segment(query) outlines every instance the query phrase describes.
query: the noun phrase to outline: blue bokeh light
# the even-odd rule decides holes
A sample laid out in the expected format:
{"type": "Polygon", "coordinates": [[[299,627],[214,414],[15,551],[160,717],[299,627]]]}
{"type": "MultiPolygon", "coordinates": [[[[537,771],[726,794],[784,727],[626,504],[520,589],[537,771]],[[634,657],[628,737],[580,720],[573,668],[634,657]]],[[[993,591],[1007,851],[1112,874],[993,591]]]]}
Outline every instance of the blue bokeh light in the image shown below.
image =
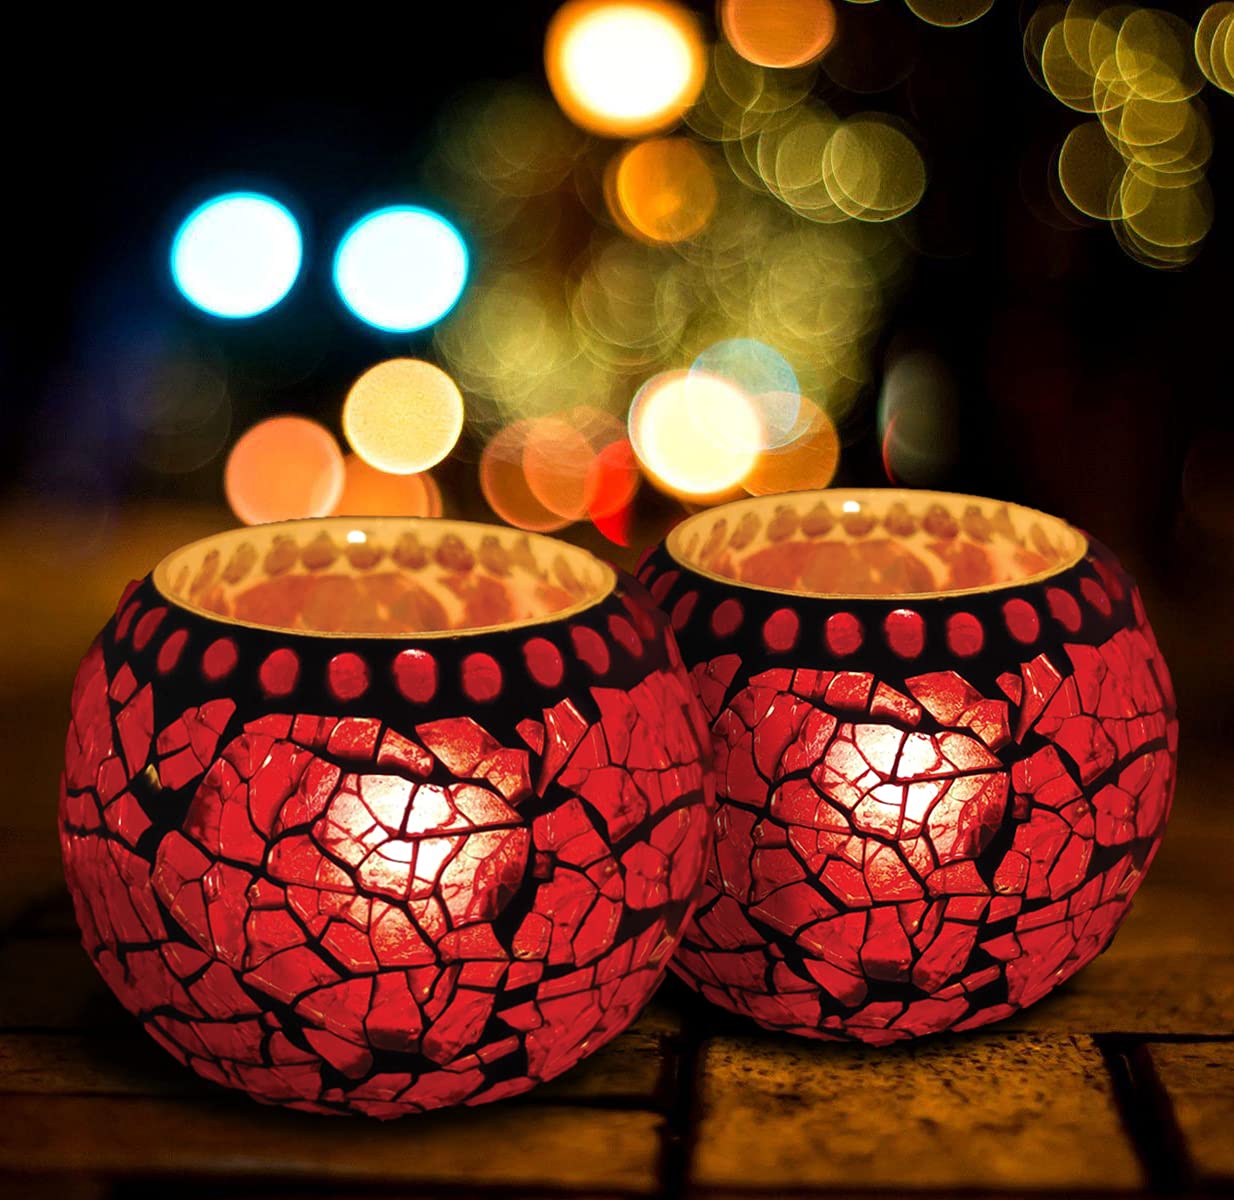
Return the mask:
{"type": "Polygon", "coordinates": [[[217,196],[199,206],[184,220],[174,238],[170,256],[171,274],[178,290],[195,306],[216,316],[233,319],[252,317],[270,309],[285,297],[299,275],[303,250],[300,229],[289,209],[271,197],[251,192],[234,192],[217,196]]]}
{"type": "Polygon", "coordinates": [[[370,213],[354,224],[342,238],[334,262],[334,282],[346,306],[361,320],[383,331],[408,332],[431,326],[447,314],[459,299],[468,275],[468,251],[459,231],[441,215],[419,206],[394,206],[370,213]]]}
{"type": "Polygon", "coordinates": [[[801,405],[798,377],[787,359],[773,347],[754,338],[733,338],[720,341],[707,348],[694,361],[690,370],[720,377],[741,389],[758,412],[763,426],[764,450],[790,443],[801,431],[797,426],[801,405]]]}

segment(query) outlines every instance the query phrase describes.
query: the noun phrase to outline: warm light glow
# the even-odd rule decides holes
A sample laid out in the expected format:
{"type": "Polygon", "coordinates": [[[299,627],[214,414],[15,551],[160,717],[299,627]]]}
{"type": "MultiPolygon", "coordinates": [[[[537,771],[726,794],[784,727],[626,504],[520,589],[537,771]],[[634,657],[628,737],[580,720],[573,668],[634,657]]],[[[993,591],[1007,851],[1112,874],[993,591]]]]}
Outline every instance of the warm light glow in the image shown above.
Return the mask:
{"type": "Polygon", "coordinates": [[[730,44],[742,57],[756,65],[773,68],[790,68],[803,66],[821,57],[832,41],[836,30],[836,16],[831,0],[721,0],[719,11],[721,27],[730,44]]]}
{"type": "Polygon", "coordinates": [[[599,0],[570,0],[555,13],[546,35],[545,62],[550,85],[561,108],[576,124],[593,132],[611,136],[637,136],[663,129],[674,123],[697,97],[704,77],[704,55],[696,18],[680,5],[670,3],[599,0]]]}
{"type": "Polygon", "coordinates": [[[822,408],[804,397],[798,397],[800,409],[794,438],[782,447],[765,450],[745,482],[746,490],[756,496],[827,487],[834,477],[840,459],[840,442],[834,423],[822,408]]]}
{"type": "Polygon", "coordinates": [[[427,470],[445,458],[455,446],[463,426],[464,408],[461,393],[450,376],[434,365],[419,359],[390,359],[369,369],[353,384],[343,408],[343,429],[348,442],[358,455],[373,467],[396,474],[410,474],[427,470]]]}
{"type": "Polygon", "coordinates": [[[270,197],[254,193],[231,193],[213,198],[191,213],[176,233],[171,252],[171,271],[177,288],[194,305],[213,315],[229,318],[249,318],[272,308],[289,292],[300,270],[303,246],[298,225],[288,209],[270,197]]]}
{"type": "MultiPolygon", "coordinates": [[[[797,376],[787,359],[776,349],[754,338],[733,338],[718,342],[704,350],[694,361],[690,370],[724,380],[738,389],[757,414],[761,433],[758,449],[780,446],[792,440],[800,431],[798,424],[801,405],[797,376]]],[[[744,430],[737,429],[736,436],[744,439],[744,430]]],[[[717,431],[717,437],[726,436],[722,428],[717,431]]]]}
{"type": "Polygon", "coordinates": [[[922,20],[932,25],[947,27],[956,27],[968,24],[980,18],[992,8],[994,0],[904,0],[908,8],[922,20]]]}
{"type": "Polygon", "coordinates": [[[398,475],[378,470],[353,453],[345,457],[345,480],[341,496],[332,514],[351,516],[387,515],[402,516],[424,516],[441,515],[434,512],[433,493],[434,485],[430,475],[423,474],[398,475]]]}
{"type": "Polygon", "coordinates": [[[823,157],[824,180],[831,199],[847,215],[859,220],[876,222],[894,219],[911,210],[920,200],[926,184],[925,167],[917,148],[905,133],[887,120],[871,115],[863,115],[844,121],[829,139],[823,157]]]}
{"type": "Polygon", "coordinates": [[[586,516],[586,480],[596,453],[582,432],[560,417],[544,417],[528,420],[524,426],[523,470],[530,493],[549,511],[566,520],[574,521],[586,516]]]}
{"type": "Polygon", "coordinates": [[[479,470],[481,489],[488,504],[501,519],[514,526],[531,531],[548,532],[563,528],[571,522],[550,510],[538,499],[529,486],[524,467],[524,455],[531,431],[531,421],[522,420],[514,422],[497,432],[486,445],[482,453],[479,470]]]}
{"type": "Polygon", "coordinates": [[[232,448],[224,471],[224,489],[229,504],[240,521],[251,524],[328,515],[335,509],[344,485],[344,459],[333,436],[321,424],[301,416],[270,417],[247,430],[232,448]]]}
{"type": "Polygon", "coordinates": [[[355,545],[364,544],[367,542],[367,534],[362,530],[349,530],[346,536],[347,543],[355,545]]]}
{"type": "Polygon", "coordinates": [[[712,171],[696,144],[684,138],[662,138],[639,143],[623,153],[616,163],[609,194],[614,217],[627,232],[655,243],[675,243],[691,238],[704,228],[716,207],[717,191],[712,171]]]}
{"type": "Polygon", "coordinates": [[[408,332],[435,324],[455,305],[463,289],[468,271],[468,253],[458,230],[443,217],[419,206],[397,206],[367,214],[346,233],[339,246],[334,263],[334,283],[347,306],[358,318],[380,329],[395,332],[408,332]]]}
{"type": "Polygon", "coordinates": [[[654,377],[642,387],[631,405],[629,421],[631,446],[647,471],[667,489],[678,494],[701,497],[719,495],[739,485],[754,467],[764,435],[758,414],[742,389],[723,379],[698,370],[670,372],[654,377]]]}

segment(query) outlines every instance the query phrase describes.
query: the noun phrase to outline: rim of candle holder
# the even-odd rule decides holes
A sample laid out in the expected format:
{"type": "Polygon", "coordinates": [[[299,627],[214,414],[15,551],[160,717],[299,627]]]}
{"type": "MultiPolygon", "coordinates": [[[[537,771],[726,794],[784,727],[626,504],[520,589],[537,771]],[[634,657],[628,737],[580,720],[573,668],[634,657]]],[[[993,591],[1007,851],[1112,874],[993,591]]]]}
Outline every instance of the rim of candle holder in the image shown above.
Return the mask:
{"type": "MultiPolygon", "coordinates": [[[[877,488],[831,487],[740,498],[710,507],[685,518],[669,532],[663,544],[667,554],[678,566],[696,575],[733,588],[824,601],[861,601],[892,604],[908,599],[915,601],[946,600],[955,597],[991,594],[1038,584],[1066,573],[1084,560],[1092,548],[1088,534],[1059,517],[1027,505],[972,494],[898,487],[877,488]],[[1070,550],[1057,562],[1042,570],[994,583],[972,587],[886,593],[837,591],[767,585],[722,574],[706,567],[683,549],[682,543],[693,532],[722,516],[793,505],[803,512],[819,502],[834,501],[843,511],[835,515],[837,527],[843,516],[861,512],[862,503],[876,499],[883,505],[881,515],[896,502],[913,502],[921,505],[966,503],[992,509],[1003,508],[1043,522],[1057,530],[1072,543],[1070,550]],[[858,504],[857,510],[845,508],[846,502],[858,504]]],[[[863,537],[844,534],[844,539],[856,545],[863,537]]],[[[823,542],[831,535],[831,529],[811,541],[823,542]]],[[[889,534],[894,539],[905,543],[903,536],[889,534]]]]}
{"type": "MultiPolygon", "coordinates": [[[[410,641],[460,639],[559,624],[603,604],[618,590],[618,571],[587,549],[537,532],[486,522],[454,518],[386,515],[355,517],[329,515],[242,526],[214,533],[186,543],[162,557],[149,576],[155,592],[171,606],[217,624],[288,636],[321,639],[410,641]],[[460,530],[515,541],[525,538],[550,550],[587,563],[599,575],[594,586],[576,603],[543,613],[488,625],[467,625],[445,629],[361,630],[324,630],[245,620],[198,604],[177,593],[170,573],[196,552],[198,565],[211,548],[223,551],[254,537],[266,537],[271,548],[279,536],[316,527],[323,532],[335,529],[367,535],[375,529],[408,531],[417,528],[443,531],[460,530]]],[[[396,565],[398,572],[414,577],[416,569],[396,565]]],[[[354,543],[344,535],[344,545],[354,543]]]]}

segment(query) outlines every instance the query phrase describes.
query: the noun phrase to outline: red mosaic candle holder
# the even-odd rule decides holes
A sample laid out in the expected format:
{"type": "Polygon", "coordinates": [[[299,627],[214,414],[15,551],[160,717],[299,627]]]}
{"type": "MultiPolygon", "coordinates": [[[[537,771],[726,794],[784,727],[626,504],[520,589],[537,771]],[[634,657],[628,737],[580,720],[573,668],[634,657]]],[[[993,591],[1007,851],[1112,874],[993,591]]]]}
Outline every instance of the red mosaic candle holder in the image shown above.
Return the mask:
{"type": "Polygon", "coordinates": [[[666,624],[638,587],[580,549],[512,530],[447,521],[376,518],[293,522],[228,532],[179,549],[130,589],[83,661],[74,685],[59,817],[66,875],[86,949],[114,993],[166,1050],[207,1078],[269,1102],[322,1112],[358,1111],[380,1117],[515,1095],[566,1070],[625,1028],[656,988],[698,898],[711,834],[704,757],[706,729],[666,624]]]}
{"type": "Polygon", "coordinates": [[[966,1030],[1007,1017],[1051,992],[1108,946],[1161,842],[1174,788],[1177,733],[1172,685],[1136,588],[1109,551],[1058,519],[1024,508],[972,497],[893,490],[831,490],[741,501],[690,517],[646,559],[638,575],[670,618],[711,724],[716,758],[716,837],[702,902],[673,965],[677,973],[712,1002],[779,1031],[880,1044],[948,1029],[966,1030]]]}

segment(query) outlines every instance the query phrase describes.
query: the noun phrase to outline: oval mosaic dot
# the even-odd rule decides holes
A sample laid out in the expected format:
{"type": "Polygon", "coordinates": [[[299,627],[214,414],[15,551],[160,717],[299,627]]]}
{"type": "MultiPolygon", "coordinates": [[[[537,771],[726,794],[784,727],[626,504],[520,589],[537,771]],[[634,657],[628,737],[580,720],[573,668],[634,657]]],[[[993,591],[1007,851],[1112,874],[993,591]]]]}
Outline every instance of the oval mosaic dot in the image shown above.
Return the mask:
{"type": "Polygon", "coordinates": [[[140,608],[139,601],[132,601],[122,612],[117,623],[114,636],[117,641],[122,640],[128,635],[129,629],[140,608]]]}
{"type": "Polygon", "coordinates": [[[1045,594],[1051,616],[1069,632],[1074,633],[1079,630],[1082,622],[1082,614],[1078,602],[1069,592],[1057,587],[1050,587],[1045,594]]]}
{"type": "Polygon", "coordinates": [[[633,625],[625,618],[617,614],[609,615],[607,623],[610,635],[614,641],[629,653],[632,657],[639,658],[643,653],[643,643],[633,625]]]}
{"type": "Polygon", "coordinates": [[[134,628],[133,637],[133,645],[135,650],[140,651],[144,650],[148,644],[167,613],[167,607],[159,606],[144,613],[134,628]]]}
{"type": "Polygon", "coordinates": [[[503,678],[501,668],[495,658],[485,652],[476,652],[464,657],[460,670],[462,687],[467,696],[474,701],[482,703],[492,701],[502,692],[503,678]]]}
{"type": "Polygon", "coordinates": [[[436,692],[438,684],[438,673],[436,661],[432,654],[424,650],[409,648],[396,655],[391,668],[396,686],[403,697],[412,703],[425,703],[431,700],[436,692]]]}
{"type": "Polygon", "coordinates": [[[166,674],[174,670],[178,663],[188,639],[187,630],[181,629],[175,631],[167,637],[160,648],[156,661],[157,668],[160,673],[166,674]]]}
{"type": "Polygon", "coordinates": [[[564,676],[564,661],[560,650],[550,641],[542,637],[533,637],[528,640],[523,648],[524,660],[529,674],[534,681],[542,687],[553,688],[560,685],[564,676]]]}
{"type": "Polygon", "coordinates": [[[287,696],[295,689],[299,677],[300,665],[298,655],[290,648],[284,647],[273,651],[263,660],[258,673],[259,683],[267,696],[287,696]]]}
{"type": "Polygon", "coordinates": [[[332,657],[327,666],[327,683],[331,692],[338,701],[349,702],[364,694],[368,687],[370,680],[369,669],[363,658],[354,652],[342,652],[332,657]]]}
{"type": "Polygon", "coordinates": [[[1080,582],[1081,594],[1091,607],[1104,617],[1109,617],[1112,611],[1112,606],[1109,595],[1097,580],[1087,577],[1080,582]]]}
{"type": "Polygon", "coordinates": [[[781,608],[770,615],[764,624],[763,631],[764,644],[769,651],[776,653],[782,653],[792,650],[796,645],[800,631],[800,619],[795,611],[789,608],[781,608]]]}
{"type": "Polygon", "coordinates": [[[629,618],[643,641],[652,641],[656,635],[656,623],[654,614],[646,605],[628,595],[624,595],[620,598],[629,618]]]}
{"type": "Polygon", "coordinates": [[[587,626],[573,626],[570,631],[571,640],[576,654],[596,675],[603,675],[608,672],[611,660],[609,650],[602,637],[594,630],[587,626]]]}
{"type": "Polygon", "coordinates": [[[674,630],[682,631],[689,622],[692,616],[698,600],[698,592],[692,591],[680,597],[673,607],[670,620],[674,630]]]}
{"type": "Polygon", "coordinates": [[[216,640],[207,648],[202,657],[202,671],[208,680],[219,681],[229,675],[234,668],[238,659],[238,650],[233,639],[225,637],[216,640]]]}
{"type": "Polygon", "coordinates": [[[948,647],[951,653],[959,657],[968,658],[980,653],[984,645],[985,633],[981,622],[974,614],[965,611],[952,614],[948,617],[946,625],[946,635],[948,647]]]}
{"type": "Polygon", "coordinates": [[[1006,601],[1003,607],[1003,616],[1007,630],[1011,637],[1023,644],[1030,644],[1040,636],[1040,618],[1036,609],[1027,601],[1019,597],[1015,597],[1006,601]]]}
{"type": "Polygon", "coordinates": [[[680,576],[680,572],[671,570],[658,576],[650,585],[649,591],[656,604],[661,604],[680,576]]]}
{"type": "Polygon", "coordinates": [[[884,631],[889,648],[901,658],[915,658],[921,654],[925,643],[925,623],[919,612],[909,609],[896,609],[887,615],[884,621],[884,631]]]}
{"type": "Polygon", "coordinates": [[[744,618],[744,614],[741,604],[735,599],[730,597],[718,604],[711,617],[711,627],[714,634],[718,637],[728,637],[735,633],[742,623],[744,618]]]}
{"type": "Polygon", "coordinates": [[[853,654],[861,648],[864,640],[864,633],[861,621],[853,614],[846,612],[838,612],[829,616],[824,626],[824,639],[828,649],[832,654],[842,657],[853,654]]]}

